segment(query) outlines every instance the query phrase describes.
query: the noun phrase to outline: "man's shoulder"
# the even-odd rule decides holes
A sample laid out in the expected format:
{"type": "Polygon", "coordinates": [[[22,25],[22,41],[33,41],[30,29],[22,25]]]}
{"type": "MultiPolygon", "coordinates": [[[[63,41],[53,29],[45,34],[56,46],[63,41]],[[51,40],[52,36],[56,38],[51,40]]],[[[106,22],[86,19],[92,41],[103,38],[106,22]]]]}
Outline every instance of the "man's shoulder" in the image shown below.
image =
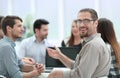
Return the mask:
{"type": "Polygon", "coordinates": [[[10,43],[8,42],[3,39],[1,39],[0,42],[0,48],[2,46],[3,47],[10,46],[10,43]]]}
{"type": "Polygon", "coordinates": [[[22,40],[22,43],[28,43],[33,41],[34,39],[33,35],[32,37],[26,38],[22,40]]]}
{"type": "Polygon", "coordinates": [[[44,39],[45,43],[45,46],[50,47],[54,47],[55,45],[55,43],[47,39],[44,39]]]}
{"type": "Polygon", "coordinates": [[[94,38],[90,41],[88,42],[91,44],[97,45],[96,44],[98,45],[105,44],[105,43],[102,39],[101,37],[95,37],[97,38],[94,38]]]}
{"type": "Polygon", "coordinates": [[[9,42],[5,42],[4,40],[1,41],[0,39],[0,53],[3,54],[8,54],[9,53],[11,48],[12,48],[10,43],[9,42]]]}
{"type": "Polygon", "coordinates": [[[99,49],[105,47],[106,47],[106,45],[104,41],[103,41],[101,37],[97,37],[99,38],[93,38],[90,42],[89,40],[86,44],[86,46],[91,47],[89,46],[99,49]]]}

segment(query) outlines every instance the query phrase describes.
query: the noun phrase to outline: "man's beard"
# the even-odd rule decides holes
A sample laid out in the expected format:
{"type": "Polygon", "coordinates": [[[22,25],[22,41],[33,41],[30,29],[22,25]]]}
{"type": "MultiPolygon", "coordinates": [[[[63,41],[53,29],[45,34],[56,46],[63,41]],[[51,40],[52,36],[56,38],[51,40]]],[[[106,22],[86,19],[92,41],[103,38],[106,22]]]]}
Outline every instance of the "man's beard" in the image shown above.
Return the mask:
{"type": "Polygon", "coordinates": [[[84,33],[80,34],[80,36],[81,38],[88,37],[88,34],[87,33],[84,33]]]}
{"type": "Polygon", "coordinates": [[[43,36],[45,37],[42,37],[42,40],[47,39],[47,36],[43,36]]]}

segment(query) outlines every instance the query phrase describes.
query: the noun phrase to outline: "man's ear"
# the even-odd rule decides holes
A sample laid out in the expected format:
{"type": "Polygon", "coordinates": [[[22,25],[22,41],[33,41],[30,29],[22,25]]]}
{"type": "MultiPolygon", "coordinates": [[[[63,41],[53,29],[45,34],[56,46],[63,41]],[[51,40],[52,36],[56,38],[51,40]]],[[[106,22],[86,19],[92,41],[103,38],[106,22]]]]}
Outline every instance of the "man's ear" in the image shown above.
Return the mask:
{"type": "Polygon", "coordinates": [[[7,31],[10,32],[11,32],[12,28],[9,26],[7,26],[7,31]]]}
{"type": "Polygon", "coordinates": [[[40,29],[35,29],[35,33],[37,33],[39,30],[40,29]]]}
{"type": "Polygon", "coordinates": [[[98,25],[98,20],[96,20],[95,22],[96,28],[98,25]]]}

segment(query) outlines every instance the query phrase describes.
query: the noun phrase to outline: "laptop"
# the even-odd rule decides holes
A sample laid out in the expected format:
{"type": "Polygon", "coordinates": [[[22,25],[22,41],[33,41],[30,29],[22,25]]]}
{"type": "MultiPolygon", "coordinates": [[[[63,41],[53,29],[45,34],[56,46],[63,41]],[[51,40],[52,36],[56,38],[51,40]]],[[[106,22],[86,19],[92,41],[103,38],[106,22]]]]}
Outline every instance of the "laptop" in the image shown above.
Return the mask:
{"type": "MultiPolygon", "coordinates": [[[[46,64],[46,68],[45,72],[49,72],[54,68],[61,68],[65,67],[64,64],[63,64],[57,59],[55,59],[49,56],[47,50],[46,52],[46,61],[45,66],[46,64]]],[[[74,60],[75,60],[76,57],[79,52],[79,48],[71,47],[59,47],[59,48],[63,54],[64,54],[70,58],[74,60]]],[[[55,48],[51,47],[49,47],[53,49],[55,48]]]]}

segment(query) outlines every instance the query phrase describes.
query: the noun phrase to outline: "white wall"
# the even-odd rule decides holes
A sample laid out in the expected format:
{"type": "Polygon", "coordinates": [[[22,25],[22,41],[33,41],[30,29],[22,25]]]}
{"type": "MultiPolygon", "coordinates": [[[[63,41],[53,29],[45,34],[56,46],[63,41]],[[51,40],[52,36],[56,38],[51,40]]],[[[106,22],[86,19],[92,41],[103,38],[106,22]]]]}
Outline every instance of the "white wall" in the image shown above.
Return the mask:
{"type": "MultiPolygon", "coordinates": [[[[118,7],[120,4],[119,0],[0,0],[0,15],[16,15],[20,16],[24,21],[25,19],[24,23],[26,26],[26,18],[29,17],[31,27],[34,20],[38,18],[42,18],[46,19],[50,22],[49,27],[49,34],[48,39],[54,42],[58,45],[60,45],[61,40],[66,37],[69,36],[71,28],[71,23],[73,19],[76,19],[78,11],[83,8],[92,8],[96,10],[98,13],[100,18],[101,17],[106,17],[112,20],[114,24],[115,28],[115,31],[117,35],[118,40],[120,40],[120,33],[119,35],[120,26],[119,28],[120,22],[120,16],[119,18],[120,10],[119,11],[118,7]]],[[[31,30],[30,30],[31,32],[33,31],[31,30]]]]}

